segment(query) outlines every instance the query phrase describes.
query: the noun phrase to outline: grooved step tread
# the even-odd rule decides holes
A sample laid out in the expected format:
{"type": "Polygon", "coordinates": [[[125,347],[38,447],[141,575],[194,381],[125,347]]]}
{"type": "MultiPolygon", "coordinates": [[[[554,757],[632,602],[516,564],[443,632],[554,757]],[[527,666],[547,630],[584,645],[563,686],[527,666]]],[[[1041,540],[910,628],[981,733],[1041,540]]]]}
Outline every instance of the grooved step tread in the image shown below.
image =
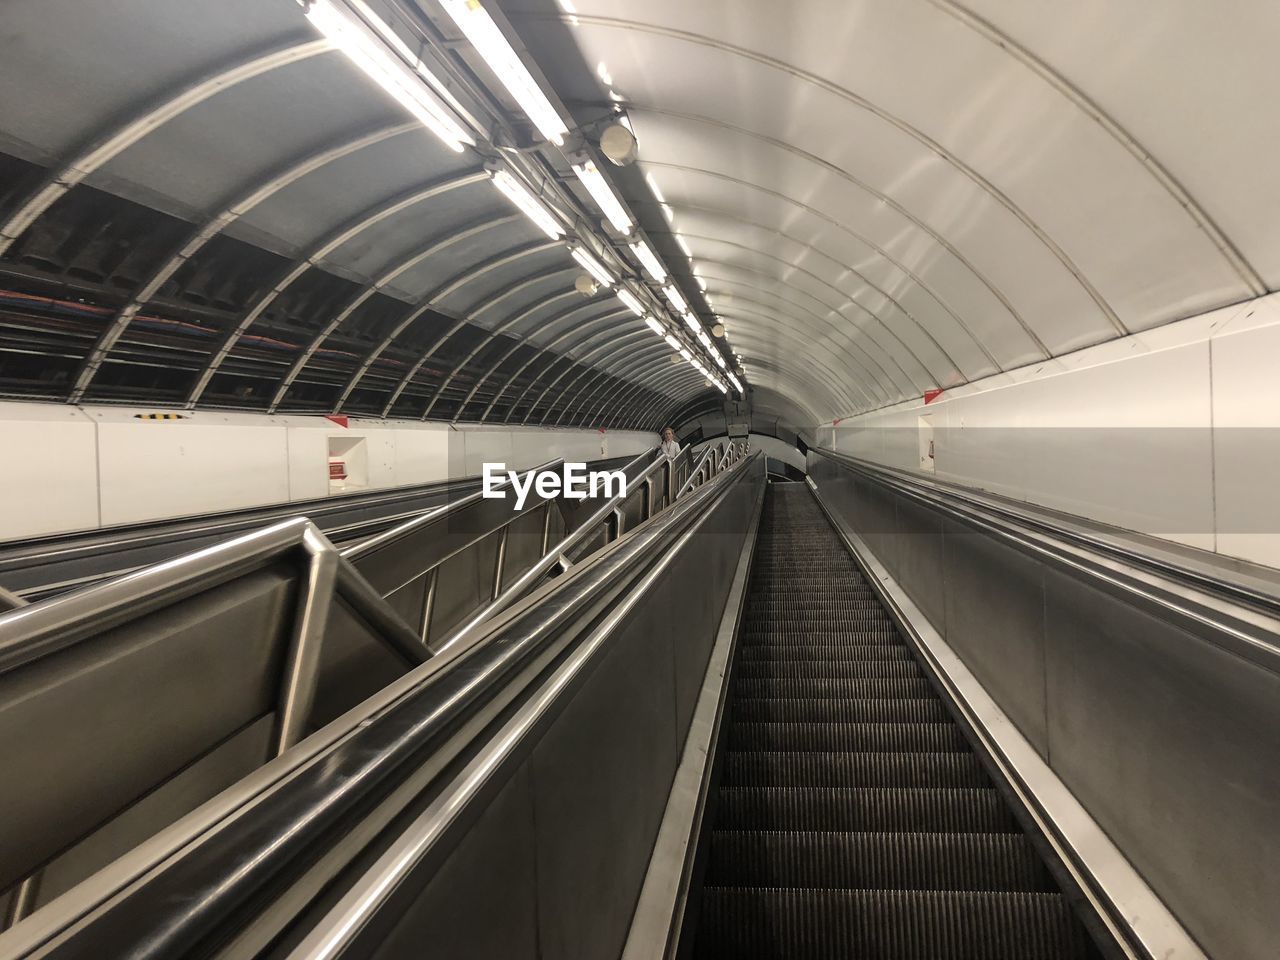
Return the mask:
{"type": "Polygon", "coordinates": [[[973,753],[899,752],[750,752],[730,751],[725,754],[722,778],[723,786],[856,787],[990,787],[990,782],[973,753]]]}
{"type": "Polygon", "coordinates": [[[732,708],[734,721],[804,723],[946,723],[949,719],[944,705],[936,698],[904,699],[791,699],[735,697],[732,708]]]}
{"type": "Polygon", "coordinates": [[[713,885],[863,889],[976,890],[1043,892],[1052,890],[1048,874],[1025,836],[1018,834],[800,832],[716,830],[712,835],[705,883],[713,885]]]}
{"type": "Polygon", "coordinates": [[[869,832],[888,831],[968,833],[1000,833],[1017,831],[1018,825],[994,788],[905,788],[859,787],[851,788],[723,787],[718,794],[717,829],[777,830],[823,830],[869,832]]]}
{"type": "Polygon", "coordinates": [[[1077,960],[1090,955],[1083,933],[1061,894],[1016,892],[837,890],[791,888],[706,886],[702,898],[695,956],[709,960],[775,960],[827,960],[844,957],[853,960],[1077,960]]]}
{"type": "Polygon", "coordinates": [[[736,750],[802,752],[867,752],[878,751],[923,752],[968,752],[969,746],[954,724],[884,723],[813,723],[744,722],[731,723],[727,733],[729,749],[736,750]]]}
{"type": "Polygon", "coordinates": [[[920,668],[914,661],[907,659],[889,659],[880,658],[863,660],[773,659],[750,659],[739,663],[735,670],[735,676],[743,679],[773,679],[796,678],[832,679],[861,679],[902,677],[911,678],[924,678],[920,668]]]}

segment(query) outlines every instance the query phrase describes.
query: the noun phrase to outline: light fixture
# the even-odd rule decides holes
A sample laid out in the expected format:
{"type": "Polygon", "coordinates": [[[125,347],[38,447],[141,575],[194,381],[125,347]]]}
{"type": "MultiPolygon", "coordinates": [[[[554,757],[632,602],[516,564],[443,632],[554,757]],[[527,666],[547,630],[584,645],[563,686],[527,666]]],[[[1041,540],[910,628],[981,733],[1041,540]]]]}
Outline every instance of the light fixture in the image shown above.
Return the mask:
{"type": "Polygon", "coordinates": [[[722,338],[725,334],[725,327],[722,322],[718,322],[712,326],[711,331],[713,336],[717,338],[722,338]]]}
{"type": "Polygon", "coordinates": [[[631,244],[630,248],[650,276],[658,283],[664,283],[667,277],[666,269],[645,241],[641,240],[631,244]]]}
{"type": "Polygon", "coordinates": [[[486,63],[546,139],[561,146],[568,129],[564,121],[479,0],[439,0],[440,4],[450,16],[486,63]]]}
{"type": "Polygon", "coordinates": [[[575,290],[580,294],[587,297],[593,296],[598,292],[599,286],[597,282],[591,277],[586,275],[579,275],[575,280],[575,290]]]}
{"type": "Polygon", "coordinates": [[[634,313],[638,316],[644,316],[646,311],[636,296],[630,290],[620,287],[616,292],[617,297],[634,313]]]}
{"type": "Polygon", "coordinates": [[[663,292],[666,296],[677,312],[684,313],[688,311],[688,305],[678,289],[674,283],[668,285],[663,288],[663,292]]]}
{"type": "Polygon", "coordinates": [[[707,293],[707,287],[705,282],[702,277],[695,274],[695,279],[700,289],[704,294],[707,293]]]}
{"type": "Polygon", "coordinates": [[[608,183],[592,161],[588,159],[582,163],[574,163],[571,168],[598,205],[611,225],[621,234],[626,235],[632,231],[634,223],[608,183]]]}
{"type": "Polygon", "coordinates": [[[676,351],[682,354],[686,352],[685,351],[680,341],[670,334],[666,334],[665,337],[666,342],[676,351]]]}
{"type": "Polygon", "coordinates": [[[699,329],[696,334],[698,340],[707,351],[711,352],[713,349],[712,344],[705,330],[699,329]]]}
{"type": "Polygon", "coordinates": [[[497,168],[489,171],[493,184],[519,209],[537,226],[552,239],[557,239],[565,234],[565,230],[549,211],[524,185],[505,169],[497,168]]]}
{"type": "Polygon", "coordinates": [[[625,166],[634,162],[638,154],[636,137],[627,117],[623,114],[617,123],[612,123],[605,127],[600,136],[599,143],[601,151],[610,162],[618,166],[625,166]]]}
{"type": "Polygon", "coordinates": [[[688,349],[681,347],[679,350],[680,355],[686,362],[694,363],[692,355],[688,349]]]}
{"type": "Polygon", "coordinates": [[[646,323],[654,333],[660,336],[666,336],[665,327],[655,318],[652,316],[646,316],[645,321],[646,323]]]}
{"type": "Polygon", "coordinates": [[[305,9],[307,19],[357,66],[452,150],[461,153],[465,144],[474,144],[474,140],[454,118],[430,87],[443,89],[443,84],[429,71],[387,24],[379,19],[361,2],[359,7],[365,20],[330,0],[313,0],[305,9]],[[395,49],[400,55],[393,54],[387,45],[395,49]],[[402,56],[410,60],[413,66],[406,64],[402,56]]]}
{"type": "Polygon", "coordinates": [[[730,373],[728,377],[730,381],[739,393],[744,393],[744,391],[741,383],[734,374],[730,373]]]}
{"type": "Polygon", "coordinates": [[[677,234],[676,237],[677,243],[688,258],[692,259],[693,255],[686,241],[683,236],[677,234]]]}
{"type": "Polygon", "coordinates": [[[720,390],[721,393],[727,395],[728,391],[726,387],[723,382],[718,379],[713,379],[712,383],[713,383],[716,388],[720,390]]]}
{"type": "Polygon", "coordinates": [[[687,311],[682,314],[682,318],[689,329],[691,333],[697,334],[701,330],[701,326],[699,322],[692,312],[687,311]]]}
{"type": "Polygon", "coordinates": [[[593,278],[605,287],[613,287],[614,279],[603,265],[584,248],[578,245],[570,245],[571,255],[593,278]]]}

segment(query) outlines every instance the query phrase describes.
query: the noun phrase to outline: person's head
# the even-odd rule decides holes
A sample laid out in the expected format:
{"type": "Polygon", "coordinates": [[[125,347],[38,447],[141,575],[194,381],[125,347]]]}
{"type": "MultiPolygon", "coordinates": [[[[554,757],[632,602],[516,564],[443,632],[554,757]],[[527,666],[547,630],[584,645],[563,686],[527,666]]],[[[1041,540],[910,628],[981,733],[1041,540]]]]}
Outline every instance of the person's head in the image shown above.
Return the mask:
{"type": "Polygon", "coordinates": [[[662,429],[661,437],[664,442],[670,441],[674,441],[674,430],[670,427],[666,427],[662,429]]]}

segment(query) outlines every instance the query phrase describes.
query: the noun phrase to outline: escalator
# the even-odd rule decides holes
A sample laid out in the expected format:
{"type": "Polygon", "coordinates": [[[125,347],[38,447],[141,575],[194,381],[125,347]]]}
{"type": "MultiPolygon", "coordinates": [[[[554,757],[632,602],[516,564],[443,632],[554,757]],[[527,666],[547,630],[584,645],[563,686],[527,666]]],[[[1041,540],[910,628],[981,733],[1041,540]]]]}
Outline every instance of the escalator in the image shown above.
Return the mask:
{"type": "Polygon", "coordinates": [[[725,726],[722,780],[704,821],[706,864],[692,955],[699,958],[861,958],[987,960],[1098,957],[1098,953],[1044,865],[805,485],[774,483],[767,491],[725,726]]]}

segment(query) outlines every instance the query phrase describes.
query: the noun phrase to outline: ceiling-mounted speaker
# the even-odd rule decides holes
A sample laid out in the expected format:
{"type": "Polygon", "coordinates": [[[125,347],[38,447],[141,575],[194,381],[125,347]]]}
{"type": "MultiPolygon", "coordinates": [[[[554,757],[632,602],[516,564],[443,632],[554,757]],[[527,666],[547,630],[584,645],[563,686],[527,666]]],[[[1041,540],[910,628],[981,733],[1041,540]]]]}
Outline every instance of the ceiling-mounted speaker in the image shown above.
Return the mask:
{"type": "Polygon", "coordinates": [[[712,335],[717,338],[722,338],[725,334],[725,326],[721,323],[715,323],[711,329],[712,335]]]}
{"type": "Polygon", "coordinates": [[[632,131],[622,124],[615,122],[606,126],[601,134],[599,144],[601,151],[610,162],[618,166],[624,166],[629,165],[637,159],[637,141],[632,131]]]}
{"type": "Polygon", "coordinates": [[[670,361],[674,364],[679,364],[681,361],[681,356],[674,354],[670,356],[670,361]]]}
{"type": "Polygon", "coordinates": [[[599,288],[597,283],[593,278],[586,274],[582,274],[577,277],[575,281],[575,288],[578,293],[587,297],[594,296],[599,288]]]}

